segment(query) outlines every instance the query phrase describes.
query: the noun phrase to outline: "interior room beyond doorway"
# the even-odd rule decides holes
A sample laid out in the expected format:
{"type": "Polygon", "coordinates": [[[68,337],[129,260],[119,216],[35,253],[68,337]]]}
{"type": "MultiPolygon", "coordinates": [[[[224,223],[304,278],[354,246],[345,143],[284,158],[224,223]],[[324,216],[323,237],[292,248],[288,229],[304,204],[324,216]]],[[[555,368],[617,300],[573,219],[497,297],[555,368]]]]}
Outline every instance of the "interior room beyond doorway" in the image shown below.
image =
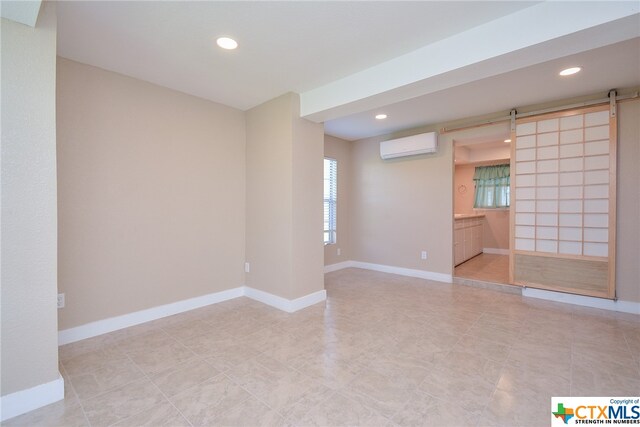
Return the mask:
{"type": "Polygon", "coordinates": [[[482,132],[482,136],[455,139],[454,196],[454,277],[477,281],[504,284],[509,284],[510,206],[509,166],[511,149],[508,124],[496,124],[494,132],[482,132]]]}

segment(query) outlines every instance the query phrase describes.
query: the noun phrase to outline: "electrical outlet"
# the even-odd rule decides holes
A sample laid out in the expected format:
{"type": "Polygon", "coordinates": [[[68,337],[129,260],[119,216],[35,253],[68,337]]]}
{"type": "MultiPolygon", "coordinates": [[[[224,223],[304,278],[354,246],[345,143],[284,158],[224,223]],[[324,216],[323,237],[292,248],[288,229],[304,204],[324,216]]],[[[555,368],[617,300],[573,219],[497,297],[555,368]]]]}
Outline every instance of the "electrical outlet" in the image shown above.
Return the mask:
{"type": "Polygon", "coordinates": [[[339,248],[337,248],[337,256],[340,256],[341,254],[341,249],[339,248]]]}
{"type": "Polygon", "coordinates": [[[427,253],[426,251],[422,251],[421,254],[421,258],[422,260],[426,260],[427,258],[427,253]]]}
{"type": "Polygon", "coordinates": [[[57,307],[58,309],[66,307],[65,306],[65,294],[63,293],[61,293],[57,295],[57,307]]]}
{"type": "Polygon", "coordinates": [[[249,262],[245,262],[245,272],[248,273],[250,272],[250,264],[249,262]]]}

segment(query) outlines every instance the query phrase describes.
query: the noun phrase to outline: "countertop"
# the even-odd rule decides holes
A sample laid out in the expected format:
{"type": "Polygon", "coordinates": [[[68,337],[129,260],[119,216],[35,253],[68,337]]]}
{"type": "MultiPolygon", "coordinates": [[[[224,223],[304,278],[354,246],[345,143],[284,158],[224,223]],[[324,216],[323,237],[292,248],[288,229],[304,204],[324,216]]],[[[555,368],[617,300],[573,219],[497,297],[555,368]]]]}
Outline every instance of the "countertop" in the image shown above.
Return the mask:
{"type": "Polygon", "coordinates": [[[474,218],[478,218],[485,217],[485,215],[483,214],[454,214],[454,219],[461,219],[474,218]]]}

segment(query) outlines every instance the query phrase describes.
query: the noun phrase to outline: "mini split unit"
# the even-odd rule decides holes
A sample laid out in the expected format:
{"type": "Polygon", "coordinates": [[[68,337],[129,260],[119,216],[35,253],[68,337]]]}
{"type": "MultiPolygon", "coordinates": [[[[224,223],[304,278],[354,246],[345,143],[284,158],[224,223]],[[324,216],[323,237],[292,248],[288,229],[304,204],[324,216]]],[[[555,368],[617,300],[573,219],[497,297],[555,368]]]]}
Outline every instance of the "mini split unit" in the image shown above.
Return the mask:
{"type": "Polygon", "coordinates": [[[437,152],[438,144],[438,136],[436,132],[430,132],[392,140],[384,141],[380,143],[380,154],[382,159],[388,159],[411,156],[423,154],[431,154],[437,152]]]}

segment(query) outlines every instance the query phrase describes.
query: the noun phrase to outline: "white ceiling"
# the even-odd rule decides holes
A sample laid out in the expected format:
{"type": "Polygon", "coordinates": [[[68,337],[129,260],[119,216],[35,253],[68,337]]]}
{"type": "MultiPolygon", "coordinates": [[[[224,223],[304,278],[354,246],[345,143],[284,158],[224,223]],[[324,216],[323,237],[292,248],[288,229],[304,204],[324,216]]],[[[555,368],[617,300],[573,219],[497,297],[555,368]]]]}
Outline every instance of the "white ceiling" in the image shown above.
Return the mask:
{"type": "Polygon", "coordinates": [[[291,91],[300,93],[328,83],[433,42],[529,6],[536,2],[340,2],[313,1],[309,2],[219,2],[195,1],[191,2],[61,1],[58,5],[58,51],[60,56],[134,77],[244,110],[291,91]],[[226,34],[239,42],[239,48],[234,51],[223,51],[215,46],[215,38],[226,34]]]}
{"type": "Polygon", "coordinates": [[[179,2],[58,1],[58,55],[130,76],[244,110],[290,91],[301,93],[305,118],[325,122],[326,132],[348,140],[545,101],[640,84],[638,61],[640,26],[639,1],[620,2],[493,2],[399,1],[209,2],[205,1],[179,2]],[[576,61],[585,66],[584,72],[565,82],[556,78],[557,68],[576,61]],[[216,36],[232,36],[240,43],[237,51],[223,51],[215,46],[216,36]],[[380,110],[390,115],[385,122],[373,122],[371,114],[380,110]],[[618,43],[636,37],[634,42],[618,43]],[[578,56],[562,60],[571,53],[578,56]]]}

